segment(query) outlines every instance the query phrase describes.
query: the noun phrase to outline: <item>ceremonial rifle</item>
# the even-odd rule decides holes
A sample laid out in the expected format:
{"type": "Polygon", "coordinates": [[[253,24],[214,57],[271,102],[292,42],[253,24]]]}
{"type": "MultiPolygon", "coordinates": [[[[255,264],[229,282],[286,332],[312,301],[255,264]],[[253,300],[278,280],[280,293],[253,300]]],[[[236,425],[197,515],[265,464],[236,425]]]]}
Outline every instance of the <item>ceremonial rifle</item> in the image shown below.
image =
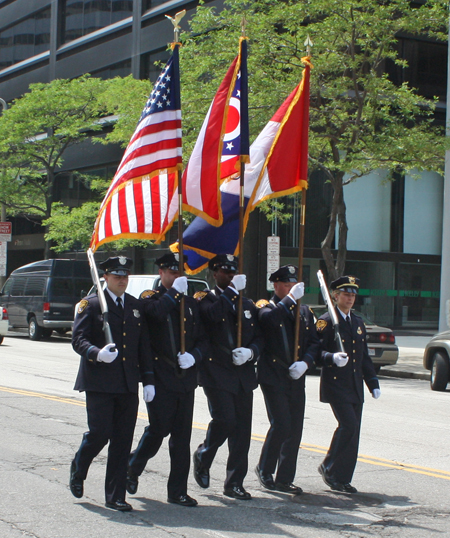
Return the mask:
{"type": "Polygon", "coordinates": [[[323,274],[320,269],[317,273],[321,291],[323,298],[328,309],[333,326],[334,330],[334,336],[339,352],[346,353],[342,341],[339,330],[339,322],[338,317],[328,290],[323,274]]]}
{"type": "Polygon", "coordinates": [[[93,252],[90,247],[87,251],[87,255],[90,267],[90,270],[93,282],[97,288],[97,293],[99,301],[103,319],[103,329],[105,336],[106,343],[109,344],[114,343],[108,319],[109,314],[105,296],[104,292],[101,285],[96,266],[93,252]]]}

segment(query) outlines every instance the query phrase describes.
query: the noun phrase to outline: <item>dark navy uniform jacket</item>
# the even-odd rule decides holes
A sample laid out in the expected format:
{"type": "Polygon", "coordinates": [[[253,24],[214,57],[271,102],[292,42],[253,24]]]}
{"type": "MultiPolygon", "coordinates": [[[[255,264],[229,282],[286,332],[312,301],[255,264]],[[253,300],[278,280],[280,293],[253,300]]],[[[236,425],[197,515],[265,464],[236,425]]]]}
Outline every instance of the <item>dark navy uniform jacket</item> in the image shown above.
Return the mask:
{"type": "Polygon", "coordinates": [[[364,400],[363,380],[371,392],[376,388],[380,387],[373,364],[368,353],[367,344],[366,329],[362,318],[352,312],[351,317],[352,323],[351,327],[337,310],[340,333],[344,348],[349,358],[347,365],[343,367],[337,367],[333,362],[333,353],[338,351],[334,338],[334,330],[329,313],[325,313],[316,323],[317,333],[321,341],[322,350],[318,363],[322,365],[320,391],[320,401],[327,403],[347,403],[362,404],[364,400]]]}
{"type": "Polygon", "coordinates": [[[199,304],[200,314],[211,343],[211,354],[201,365],[199,374],[200,386],[213,387],[237,394],[240,386],[246,393],[254,390],[257,386],[255,364],[259,357],[263,346],[263,340],[258,323],[256,305],[250,300],[243,297],[242,326],[242,337],[241,346],[253,350],[253,358],[240,366],[234,365],[232,358],[232,350],[237,347],[237,312],[239,297],[239,293],[227,286],[223,292],[216,286],[213,290],[196,293],[199,304]]]}
{"type": "Polygon", "coordinates": [[[148,325],[154,358],[154,369],[157,386],[163,386],[167,391],[183,393],[194,390],[197,385],[197,366],[209,353],[209,343],[200,319],[197,302],[193,297],[185,296],[184,301],[185,305],[184,309],[185,337],[185,351],[193,355],[196,364],[192,367],[184,370],[179,369],[177,356],[180,351],[180,303],[182,295],[174,287],[167,290],[164,286],[160,285],[157,290],[147,290],[141,294],[141,302],[145,311],[145,315],[148,325]]]}
{"type": "MultiPolygon", "coordinates": [[[[293,384],[303,387],[305,386],[305,375],[294,381],[289,374],[289,366],[293,363],[295,328],[295,315],[297,311],[297,304],[288,296],[280,300],[275,294],[270,301],[262,300],[258,301],[257,305],[259,309],[259,322],[264,335],[265,343],[264,351],[257,368],[259,383],[276,386],[282,390],[293,384]]],[[[310,368],[314,363],[320,350],[320,344],[316,332],[313,315],[307,305],[300,305],[300,325],[298,359],[307,363],[310,368]]]]}
{"type": "Polygon", "coordinates": [[[112,363],[97,362],[98,351],[106,345],[103,329],[103,320],[97,294],[86,297],[81,303],[74,322],[72,341],[73,348],[81,357],[79,369],[74,389],[81,391],[90,391],[114,393],[138,392],[138,384],[141,379],[143,385],[154,384],[153,368],[149,337],[141,302],[129,294],[125,294],[124,307],[118,307],[106,290],[105,295],[109,312],[109,322],[114,342],[118,351],[118,355],[112,363]]]}

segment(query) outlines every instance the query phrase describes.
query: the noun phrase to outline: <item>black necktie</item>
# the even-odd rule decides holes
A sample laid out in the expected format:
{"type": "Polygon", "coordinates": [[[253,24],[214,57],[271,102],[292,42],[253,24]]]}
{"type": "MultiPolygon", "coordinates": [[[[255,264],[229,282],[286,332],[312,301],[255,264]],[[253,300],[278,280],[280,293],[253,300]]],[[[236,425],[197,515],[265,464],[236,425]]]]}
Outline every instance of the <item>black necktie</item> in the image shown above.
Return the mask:
{"type": "Polygon", "coordinates": [[[352,323],[351,325],[351,320],[349,315],[346,316],[346,321],[351,328],[352,323]]]}
{"type": "Polygon", "coordinates": [[[121,309],[123,308],[122,301],[121,297],[117,297],[116,300],[117,306],[121,309]]]}

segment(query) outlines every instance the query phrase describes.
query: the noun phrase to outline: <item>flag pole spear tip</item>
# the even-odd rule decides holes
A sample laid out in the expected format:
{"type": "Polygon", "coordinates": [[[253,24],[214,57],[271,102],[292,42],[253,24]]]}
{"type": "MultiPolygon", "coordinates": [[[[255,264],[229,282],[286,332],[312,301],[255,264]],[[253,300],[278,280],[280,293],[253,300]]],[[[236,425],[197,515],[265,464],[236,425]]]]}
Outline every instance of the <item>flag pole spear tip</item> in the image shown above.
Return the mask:
{"type": "Polygon", "coordinates": [[[175,14],[175,18],[168,15],[164,16],[169,19],[172,23],[174,27],[174,43],[178,43],[179,41],[179,32],[180,28],[179,23],[181,19],[185,16],[186,12],[187,11],[185,9],[181,11],[175,14]]]}
{"type": "Polygon", "coordinates": [[[304,44],[306,48],[306,52],[307,56],[310,56],[311,50],[312,45],[313,47],[313,43],[311,39],[310,38],[309,34],[307,34],[307,37],[304,43],[304,44]]]}
{"type": "Polygon", "coordinates": [[[241,35],[244,39],[246,36],[246,31],[247,21],[244,14],[243,18],[242,16],[241,25],[241,35]]]}

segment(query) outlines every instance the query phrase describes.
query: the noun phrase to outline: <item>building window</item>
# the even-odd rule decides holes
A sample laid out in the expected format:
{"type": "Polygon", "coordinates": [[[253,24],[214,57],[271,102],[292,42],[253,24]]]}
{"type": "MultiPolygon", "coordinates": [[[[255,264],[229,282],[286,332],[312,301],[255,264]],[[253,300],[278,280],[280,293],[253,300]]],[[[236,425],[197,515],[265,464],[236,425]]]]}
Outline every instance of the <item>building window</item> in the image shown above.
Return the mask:
{"type": "Polygon", "coordinates": [[[64,0],[62,8],[62,17],[61,24],[62,28],[61,37],[62,43],[66,43],[105,27],[131,16],[133,11],[133,0],[64,0]]]}
{"type": "Polygon", "coordinates": [[[162,4],[166,3],[169,0],[143,0],[143,12],[149,11],[151,9],[162,4]]]}
{"type": "Polygon", "coordinates": [[[100,78],[104,80],[109,79],[116,77],[125,77],[131,74],[131,59],[129,59],[124,61],[116,63],[96,71],[92,71],[91,75],[97,78],[100,78]]]}
{"type": "Polygon", "coordinates": [[[50,8],[38,12],[14,25],[0,31],[0,70],[22,61],[49,50],[50,38],[50,8]]]}
{"type": "Polygon", "coordinates": [[[141,56],[141,79],[145,80],[149,80],[153,83],[156,81],[164,65],[169,59],[170,53],[167,49],[162,49],[164,50],[155,51],[141,56]]]}

